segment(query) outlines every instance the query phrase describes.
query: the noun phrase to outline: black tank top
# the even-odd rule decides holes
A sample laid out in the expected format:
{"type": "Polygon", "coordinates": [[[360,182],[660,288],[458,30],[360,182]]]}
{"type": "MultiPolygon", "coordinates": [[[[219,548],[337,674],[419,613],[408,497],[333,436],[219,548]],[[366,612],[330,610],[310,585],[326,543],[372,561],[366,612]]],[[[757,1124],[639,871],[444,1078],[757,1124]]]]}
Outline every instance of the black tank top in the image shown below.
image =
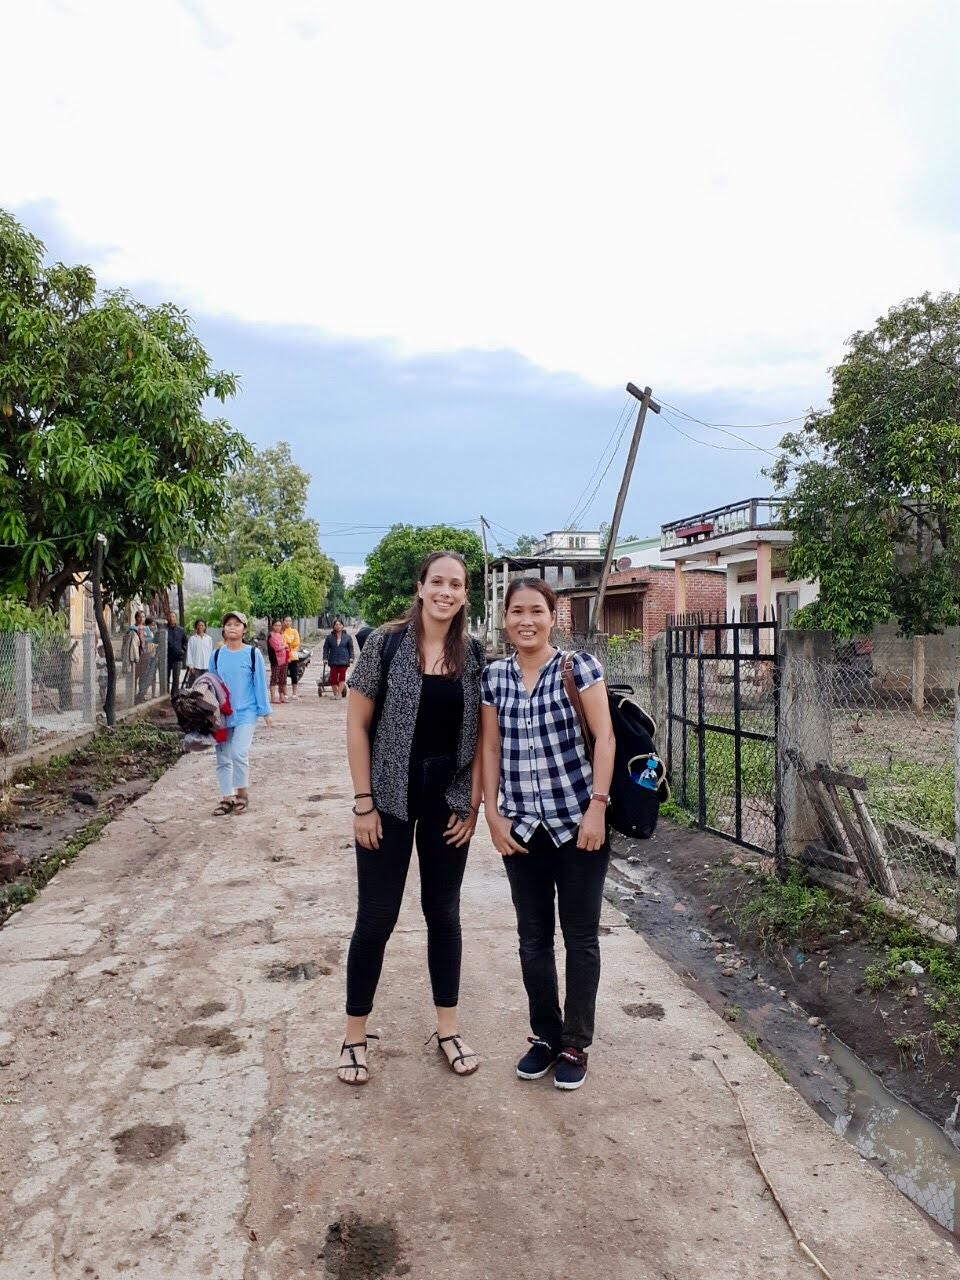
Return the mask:
{"type": "Polygon", "coordinates": [[[437,756],[458,756],[463,716],[463,686],[460,678],[435,675],[423,675],[421,693],[412,749],[412,760],[421,760],[437,756]]]}

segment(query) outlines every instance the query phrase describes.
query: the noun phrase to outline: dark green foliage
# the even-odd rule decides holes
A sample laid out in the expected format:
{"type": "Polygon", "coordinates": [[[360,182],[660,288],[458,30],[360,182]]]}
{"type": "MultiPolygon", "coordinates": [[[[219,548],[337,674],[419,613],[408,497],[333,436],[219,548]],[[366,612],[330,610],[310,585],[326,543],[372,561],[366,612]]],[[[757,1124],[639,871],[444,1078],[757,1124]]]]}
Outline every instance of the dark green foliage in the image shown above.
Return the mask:
{"type": "Polygon", "coordinates": [[[782,456],[770,474],[780,489],[792,486],[783,520],[795,532],[790,555],[790,577],[819,581],[819,601],[799,612],[795,625],[827,628],[844,637],[871,631],[874,624],[896,616],[904,634],[934,633],[960,620],[960,293],[924,294],[894,308],[871,329],[849,339],[849,352],[834,370],[830,409],[810,414],[802,431],[785,436],[781,443],[782,456]]]}
{"type": "Polygon", "coordinates": [[[235,376],[214,370],[185,313],[171,304],[148,308],[121,291],[98,295],[93,274],[87,267],[43,266],[43,245],[0,209],[0,545],[0,591],[36,605],[54,606],[76,573],[91,569],[96,532],[109,539],[103,578],[105,591],[120,599],[166,587],[180,575],[179,547],[204,541],[223,515],[226,477],[249,456],[247,442],[222,419],[208,420],[203,414],[210,398],[223,401],[236,390],[235,376]]]}
{"type": "Polygon", "coordinates": [[[417,527],[397,524],[388,532],[367,558],[367,569],[354,588],[354,593],[366,621],[375,626],[405,613],[415,592],[419,568],[426,556],[435,551],[450,550],[459,552],[466,561],[470,575],[469,604],[474,615],[483,612],[483,550],[480,538],[471,531],[443,526],[417,527]]]}

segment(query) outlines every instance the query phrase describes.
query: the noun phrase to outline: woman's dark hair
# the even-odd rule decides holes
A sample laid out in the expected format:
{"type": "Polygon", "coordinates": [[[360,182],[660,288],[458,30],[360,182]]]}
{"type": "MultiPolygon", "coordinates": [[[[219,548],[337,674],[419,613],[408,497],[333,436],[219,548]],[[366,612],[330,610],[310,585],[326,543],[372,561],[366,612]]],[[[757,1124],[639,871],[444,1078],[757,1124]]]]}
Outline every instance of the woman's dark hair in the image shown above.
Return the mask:
{"type": "MultiPolygon", "coordinates": [[[[466,600],[449,624],[444,646],[443,663],[443,674],[450,676],[458,676],[462,673],[465,662],[468,641],[466,628],[467,616],[466,600]]],[[[405,615],[386,624],[386,630],[399,631],[412,622],[421,670],[424,666],[423,645],[422,598],[417,593],[405,615]]],[[[421,565],[418,574],[418,583],[423,586],[433,564],[440,559],[449,558],[457,562],[463,570],[465,589],[469,591],[470,582],[469,571],[464,557],[456,551],[442,550],[428,555],[421,565]]]]}
{"type": "Polygon", "coordinates": [[[541,578],[523,577],[512,580],[508,585],[504,600],[504,615],[508,610],[514,595],[521,590],[533,590],[543,597],[551,613],[556,612],[557,600],[557,595],[541,578]]]}
{"type": "Polygon", "coordinates": [[[144,614],[142,610],[136,610],[134,616],[135,625],[138,618],[142,619],[144,618],[144,614]]]}
{"type": "Polygon", "coordinates": [[[202,624],[205,628],[207,625],[206,620],[203,618],[196,618],[194,625],[194,631],[202,624]]]}

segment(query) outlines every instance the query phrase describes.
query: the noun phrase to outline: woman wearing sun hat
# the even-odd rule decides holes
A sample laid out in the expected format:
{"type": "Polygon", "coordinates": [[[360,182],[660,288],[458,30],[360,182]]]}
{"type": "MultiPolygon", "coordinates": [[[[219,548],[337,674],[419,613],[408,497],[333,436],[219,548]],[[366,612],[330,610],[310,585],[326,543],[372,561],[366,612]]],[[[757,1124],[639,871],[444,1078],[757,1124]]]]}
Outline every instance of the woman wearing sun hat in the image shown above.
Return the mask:
{"type": "Polygon", "coordinates": [[[243,642],[248,620],[240,611],[230,611],[222,619],[223,645],[212,653],[208,670],[223,682],[229,694],[230,712],[226,717],[227,739],[216,746],[216,768],[221,800],[214,812],[215,816],[242,813],[248,806],[249,753],[258,717],[263,717],[265,727],[270,728],[270,708],[268,684],[263,656],[257,648],[243,642]]]}

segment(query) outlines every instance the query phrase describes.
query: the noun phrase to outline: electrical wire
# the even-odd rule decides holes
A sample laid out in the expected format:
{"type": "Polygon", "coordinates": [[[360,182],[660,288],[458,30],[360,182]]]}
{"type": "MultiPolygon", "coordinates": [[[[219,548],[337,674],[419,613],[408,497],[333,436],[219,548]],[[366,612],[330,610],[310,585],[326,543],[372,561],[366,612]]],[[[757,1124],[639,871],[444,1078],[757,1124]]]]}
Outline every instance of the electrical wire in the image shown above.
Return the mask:
{"type": "Polygon", "coordinates": [[[661,417],[675,432],[696,443],[721,451],[732,451],[739,452],[754,451],[763,453],[774,458],[779,458],[779,453],[775,450],[758,445],[732,432],[722,429],[724,434],[742,441],[742,445],[723,445],[691,434],[678,425],[669,414],[661,413],[661,417]]]}
{"type": "MultiPolygon", "coordinates": [[[[585,514],[580,509],[585,497],[597,473],[600,468],[614,438],[622,434],[624,419],[629,419],[629,412],[633,399],[627,395],[616,424],[605,444],[598,459],[579,496],[570,514],[562,527],[566,529],[576,528],[575,522],[585,514]]],[[[614,451],[619,445],[619,438],[614,451]]]]}
{"type": "Polygon", "coordinates": [[[781,420],[777,420],[763,423],[720,423],[703,420],[668,402],[660,400],[662,406],[671,410],[684,418],[701,426],[716,430],[731,429],[749,430],[756,429],[762,429],[788,425],[805,420],[808,415],[805,414],[781,420]]]}

